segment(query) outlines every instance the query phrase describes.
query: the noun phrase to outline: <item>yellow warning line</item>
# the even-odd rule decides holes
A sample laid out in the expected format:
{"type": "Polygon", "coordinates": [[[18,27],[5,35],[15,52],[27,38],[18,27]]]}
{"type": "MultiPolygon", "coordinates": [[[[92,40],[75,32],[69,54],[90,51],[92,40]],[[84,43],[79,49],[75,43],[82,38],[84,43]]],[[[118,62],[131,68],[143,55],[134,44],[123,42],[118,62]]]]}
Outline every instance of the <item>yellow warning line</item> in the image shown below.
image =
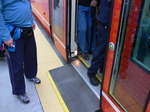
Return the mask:
{"type": "Polygon", "coordinates": [[[61,104],[65,112],[69,112],[69,111],[60,93],[57,87],[50,74],[47,70],[46,73],[54,89],[54,90],[56,93],[61,104]]]}
{"type": "Polygon", "coordinates": [[[96,77],[102,84],[102,78],[100,78],[96,73],[96,77]]]}
{"type": "Polygon", "coordinates": [[[78,57],[82,62],[83,64],[84,62],[84,64],[88,69],[90,67],[79,54],[78,57]]]}
{"type": "MultiPolygon", "coordinates": [[[[90,65],[86,63],[86,62],[80,55],[76,56],[81,60],[84,65],[88,68],[90,67],[90,65]]],[[[102,78],[100,78],[96,73],[96,77],[102,84],[102,78]]]]}

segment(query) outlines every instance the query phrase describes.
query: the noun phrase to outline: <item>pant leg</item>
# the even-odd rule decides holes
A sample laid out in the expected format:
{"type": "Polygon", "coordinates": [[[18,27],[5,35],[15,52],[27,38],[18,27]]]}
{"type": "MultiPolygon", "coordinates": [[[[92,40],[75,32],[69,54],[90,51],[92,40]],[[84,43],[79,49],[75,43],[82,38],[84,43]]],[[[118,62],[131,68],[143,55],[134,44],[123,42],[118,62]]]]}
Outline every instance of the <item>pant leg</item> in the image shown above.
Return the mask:
{"type": "Polygon", "coordinates": [[[92,12],[92,8],[90,5],[88,8],[87,6],[87,12],[86,10],[87,13],[86,14],[87,18],[86,16],[87,20],[87,46],[88,44],[87,48],[88,46],[88,51],[91,51],[92,44],[91,46],[92,40],[92,15],[91,10],[92,12]]]}
{"type": "Polygon", "coordinates": [[[94,19],[93,21],[92,30],[91,43],[91,51],[95,51],[95,50],[97,46],[97,42],[96,39],[97,41],[97,36],[96,31],[97,33],[96,28],[96,23],[94,19]]]}
{"type": "Polygon", "coordinates": [[[24,40],[20,38],[21,39],[16,40],[16,47],[15,52],[9,52],[5,46],[6,56],[7,60],[9,69],[9,73],[12,87],[12,93],[15,95],[24,94],[25,92],[25,84],[23,70],[24,54],[24,40]]]}
{"type": "Polygon", "coordinates": [[[96,7],[91,7],[91,13],[92,17],[91,15],[92,19],[92,23],[91,21],[92,25],[91,32],[91,39],[89,43],[90,47],[89,45],[89,51],[95,51],[96,47],[97,47],[96,40],[97,39],[96,32],[96,17],[95,19],[96,11],[96,7]]]}
{"type": "Polygon", "coordinates": [[[88,73],[89,77],[95,77],[95,75],[96,75],[99,68],[103,68],[104,64],[104,60],[106,51],[106,47],[108,39],[108,28],[104,29],[106,28],[102,25],[100,24],[98,24],[98,45],[95,51],[91,62],[91,66],[88,70],[88,73]]]}
{"type": "Polygon", "coordinates": [[[37,73],[37,57],[36,44],[34,36],[34,35],[33,33],[32,37],[26,40],[25,41],[25,51],[24,58],[25,56],[24,60],[25,58],[24,63],[24,71],[26,78],[30,79],[35,77],[37,73]]]}
{"type": "Polygon", "coordinates": [[[79,47],[78,45],[79,49],[79,53],[84,53],[88,52],[87,47],[87,41],[86,36],[87,30],[87,26],[86,11],[86,7],[81,5],[79,5],[78,8],[78,43],[79,47]]]}

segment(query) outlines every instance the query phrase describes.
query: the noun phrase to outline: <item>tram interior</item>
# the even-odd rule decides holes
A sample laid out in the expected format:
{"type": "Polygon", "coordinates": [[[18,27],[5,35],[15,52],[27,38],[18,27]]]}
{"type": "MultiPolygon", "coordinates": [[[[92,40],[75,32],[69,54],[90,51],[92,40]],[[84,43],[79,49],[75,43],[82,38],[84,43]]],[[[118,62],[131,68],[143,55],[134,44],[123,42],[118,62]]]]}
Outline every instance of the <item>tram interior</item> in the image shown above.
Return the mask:
{"type": "MultiPolygon", "coordinates": [[[[89,81],[89,79],[87,75],[87,68],[90,67],[92,58],[93,57],[92,50],[89,53],[89,58],[90,58],[89,60],[85,60],[82,56],[82,55],[78,53],[78,55],[76,59],[71,63],[72,65],[77,71],[81,77],[86,83],[93,92],[98,99],[100,99],[100,90],[101,84],[98,85],[100,86],[95,86],[97,87],[91,85],[89,81]]],[[[64,12],[62,12],[64,7],[63,6],[63,0],[62,2],[58,0],[55,0],[54,5],[55,13],[54,17],[55,15],[55,29],[59,37],[63,40],[63,36],[64,34],[63,30],[65,30],[63,22],[65,18],[64,17],[64,12]]],[[[76,37],[77,37],[76,35],[78,35],[77,32],[77,22],[78,18],[77,20],[78,11],[73,19],[75,19],[75,33],[76,33],[75,38],[71,40],[75,40],[76,42],[77,47],[78,45],[78,41],[76,37]]],[[[103,80],[101,79],[103,74],[98,71],[97,73],[97,77],[100,82],[103,80]]],[[[95,10],[95,17],[94,15],[95,22],[94,20],[93,24],[96,24],[96,19],[98,14],[98,6],[95,10]]],[[[95,30],[92,35],[96,37],[97,36],[96,31],[97,30],[94,25],[93,27],[94,29],[95,30]]],[[[95,41],[95,46],[97,41],[96,39],[92,41],[95,41]]],[[[73,28],[72,26],[71,29],[73,28]]],[[[74,47],[73,45],[72,47],[74,47]]]]}

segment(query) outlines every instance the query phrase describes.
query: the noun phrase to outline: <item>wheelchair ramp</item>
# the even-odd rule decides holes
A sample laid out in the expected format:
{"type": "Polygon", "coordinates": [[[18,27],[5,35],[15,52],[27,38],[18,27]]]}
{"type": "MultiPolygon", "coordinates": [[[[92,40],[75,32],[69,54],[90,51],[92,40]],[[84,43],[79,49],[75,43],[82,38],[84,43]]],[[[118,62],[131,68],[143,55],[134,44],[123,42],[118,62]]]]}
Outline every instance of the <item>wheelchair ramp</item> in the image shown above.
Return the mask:
{"type": "Polygon", "coordinates": [[[56,86],[64,101],[67,107],[70,112],[94,112],[94,111],[99,109],[99,101],[97,97],[95,95],[76,71],[72,66],[71,64],[67,64],[62,67],[57,68],[49,71],[52,78],[56,86]]]}

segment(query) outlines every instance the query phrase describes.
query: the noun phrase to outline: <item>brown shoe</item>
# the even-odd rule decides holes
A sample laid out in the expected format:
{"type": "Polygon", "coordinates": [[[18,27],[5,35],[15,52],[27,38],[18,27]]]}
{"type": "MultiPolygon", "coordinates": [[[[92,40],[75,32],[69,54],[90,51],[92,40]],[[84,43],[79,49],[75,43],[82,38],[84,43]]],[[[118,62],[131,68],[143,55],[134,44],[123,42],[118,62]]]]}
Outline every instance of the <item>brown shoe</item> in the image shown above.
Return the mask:
{"type": "Polygon", "coordinates": [[[83,58],[83,59],[88,60],[90,59],[88,53],[83,53],[81,54],[83,58]]]}

